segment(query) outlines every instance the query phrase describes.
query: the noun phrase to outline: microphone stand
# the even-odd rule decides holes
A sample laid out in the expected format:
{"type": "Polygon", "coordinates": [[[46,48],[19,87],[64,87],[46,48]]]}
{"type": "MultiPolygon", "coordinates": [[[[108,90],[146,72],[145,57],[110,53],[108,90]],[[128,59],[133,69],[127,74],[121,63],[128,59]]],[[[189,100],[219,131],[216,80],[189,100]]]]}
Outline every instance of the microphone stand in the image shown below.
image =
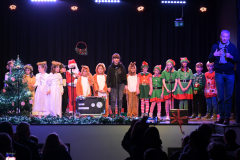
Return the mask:
{"type": "Polygon", "coordinates": [[[171,73],[172,69],[172,66],[170,69],[170,80],[169,78],[170,83],[171,95],[171,105],[169,111],[170,114],[170,110],[172,107],[172,86],[173,82],[171,73]]]}
{"type": "Polygon", "coordinates": [[[71,76],[71,97],[73,109],[73,116],[75,116],[74,103],[74,82],[72,82],[73,78],[73,76],[72,72],[73,74],[72,70],[76,68],[75,67],[71,67],[73,68],[70,68],[71,76]]]}
{"type": "Polygon", "coordinates": [[[22,68],[17,68],[18,74],[17,87],[17,93],[18,99],[17,108],[18,106],[17,110],[15,106],[15,111],[16,113],[18,108],[18,116],[20,116],[20,108],[19,101],[20,97],[19,93],[20,95],[19,90],[19,78],[20,80],[19,73],[20,75],[19,71],[24,69],[22,68]]]}
{"type": "MultiPolygon", "coordinates": [[[[117,105],[118,113],[117,111],[118,115],[119,116],[120,116],[119,105],[119,92],[118,79],[118,67],[115,68],[116,84],[117,96],[117,105]]],[[[115,114],[115,113],[114,112],[114,114],[115,114]]]]}

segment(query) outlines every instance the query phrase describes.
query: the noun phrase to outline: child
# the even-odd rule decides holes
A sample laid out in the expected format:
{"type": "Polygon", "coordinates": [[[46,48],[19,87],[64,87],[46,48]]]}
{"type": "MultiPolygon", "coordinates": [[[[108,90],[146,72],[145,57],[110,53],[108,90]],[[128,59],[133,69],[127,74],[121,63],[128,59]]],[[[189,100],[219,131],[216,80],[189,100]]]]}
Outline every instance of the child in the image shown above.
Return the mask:
{"type": "Polygon", "coordinates": [[[168,59],[170,60],[167,60],[165,70],[163,71],[161,76],[164,88],[164,98],[165,102],[166,118],[168,120],[170,119],[169,114],[169,109],[174,109],[174,98],[176,98],[177,93],[175,92],[177,87],[177,81],[179,77],[179,75],[177,71],[176,72],[174,68],[175,64],[175,61],[171,60],[173,59],[168,59]]]}
{"type": "Polygon", "coordinates": [[[161,65],[158,65],[154,67],[154,74],[152,78],[152,82],[153,90],[150,101],[151,103],[152,101],[151,106],[149,116],[150,117],[152,118],[153,114],[153,111],[156,104],[157,102],[157,116],[160,120],[161,116],[161,102],[164,102],[163,95],[164,93],[162,87],[163,86],[161,76],[161,65]]]}
{"type": "Polygon", "coordinates": [[[120,112],[122,108],[122,100],[123,96],[124,88],[127,89],[127,85],[126,72],[124,65],[120,62],[120,56],[118,53],[114,53],[112,56],[112,64],[108,67],[107,74],[107,82],[108,92],[110,93],[111,99],[111,108],[113,115],[114,118],[115,116],[115,111],[117,96],[117,90],[116,83],[119,83],[118,84],[119,92],[118,101],[119,99],[119,104],[118,108],[120,112]],[[117,80],[117,82],[116,81],[116,74],[118,75],[117,80]]]}
{"type": "Polygon", "coordinates": [[[141,117],[146,116],[148,116],[149,108],[149,99],[152,93],[152,74],[148,72],[147,72],[149,67],[147,62],[143,61],[141,68],[142,68],[142,72],[138,74],[138,81],[137,94],[140,94],[139,98],[141,99],[141,117]],[[144,113],[144,109],[145,111],[145,116],[144,113]],[[146,109],[145,107],[146,104],[146,109]]]}
{"type": "Polygon", "coordinates": [[[68,104],[70,116],[74,115],[73,114],[73,111],[76,111],[76,98],[77,96],[76,91],[76,87],[77,81],[78,79],[81,75],[79,71],[78,67],[74,59],[68,61],[68,66],[69,70],[66,73],[66,79],[67,83],[66,81],[68,88],[68,94],[69,102],[68,104]]]}
{"type": "Polygon", "coordinates": [[[136,95],[137,85],[138,77],[136,73],[137,68],[136,67],[136,62],[133,63],[131,62],[128,68],[127,81],[128,89],[126,91],[127,107],[127,116],[130,117],[138,117],[138,104],[139,100],[137,94],[136,95]]]}
{"type": "Polygon", "coordinates": [[[210,63],[211,62],[207,62],[206,67],[207,65],[208,72],[205,73],[206,82],[205,87],[204,93],[205,95],[207,106],[207,113],[205,117],[203,117],[207,119],[211,118],[211,112],[213,106],[213,114],[212,119],[215,120],[217,119],[217,92],[215,80],[215,71],[213,71],[214,66],[214,62],[210,63]]]}
{"type": "Polygon", "coordinates": [[[188,57],[183,57],[185,58],[180,58],[181,67],[178,71],[180,78],[178,80],[178,84],[179,84],[176,91],[177,92],[177,96],[176,99],[180,100],[179,107],[179,109],[188,109],[188,100],[192,100],[193,98],[193,94],[192,83],[193,75],[192,70],[187,67],[187,66],[189,62],[187,58],[188,57]]]}
{"type": "Polygon", "coordinates": [[[47,116],[46,115],[50,114],[50,109],[48,108],[47,99],[47,85],[46,83],[48,78],[48,74],[46,73],[47,69],[47,62],[45,61],[41,62],[37,62],[38,68],[39,73],[37,74],[36,75],[36,84],[35,82],[34,86],[37,87],[35,95],[35,100],[34,107],[32,112],[39,116],[43,115],[47,116]]]}
{"type": "Polygon", "coordinates": [[[197,118],[198,120],[201,119],[202,110],[204,98],[204,89],[206,80],[205,77],[204,73],[201,72],[203,68],[203,64],[200,62],[199,61],[196,65],[196,69],[197,73],[194,74],[193,77],[194,95],[193,93],[193,112],[191,117],[189,118],[196,118],[196,110],[198,106],[198,116],[197,118]]]}
{"type": "Polygon", "coordinates": [[[81,74],[80,78],[79,76],[76,86],[76,88],[77,96],[81,96],[88,97],[92,95],[91,88],[91,87],[93,84],[93,78],[91,74],[88,66],[82,65],[81,74]]]}
{"type": "Polygon", "coordinates": [[[108,109],[109,103],[108,99],[109,100],[108,96],[106,80],[107,78],[106,74],[103,73],[106,71],[106,68],[104,64],[103,63],[99,63],[96,67],[96,73],[93,77],[94,82],[93,87],[94,96],[100,97],[104,97],[106,98],[105,103],[105,114],[102,116],[108,117],[109,113],[109,107],[108,109]]]}
{"type": "MultiPolygon", "coordinates": [[[[35,92],[35,87],[34,85],[36,82],[35,76],[33,74],[33,66],[32,68],[31,64],[28,64],[24,66],[25,75],[24,73],[23,77],[24,81],[28,84],[28,87],[31,92],[32,96],[32,98],[33,102],[34,102],[35,92]]],[[[32,108],[34,108],[34,103],[32,104],[32,108]]],[[[32,115],[36,115],[37,114],[33,112],[32,115]]]]}
{"type": "MultiPolygon", "coordinates": [[[[8,61],[7,64],[6,69],[10,71],[6,73],[5,76],[5,81],[7,81],[9,76],[10,76],[11,72],[11,70],[14,66],[14,61],[12,60],[10,61],[8,61]]],[[[6,84],[3,85],[6,87],[6,84]]]]}
{"type": "Polygon", "coordinates": [[[51,72],[48,77],[47,82],[47,92],[48,98],[47,96],[48,106],[46,107],[50,107],[51,115],[53,116],[57,116],[57,115],[61,117],[62,115],[62,103],[63,87],[63,83],[61,74],[59,73],[60,69],[61,62],[52,61],[51,72]]]}
{"type": "Polygon", "coordinates": [[[66,111],[68,104],[68,90],[66,82],[66,65],[62,64],[61,63],[60,69],[61,67],[60,71],[62,76],[63,86],[63,88],[64,92],[63,90],[62,101],[62,114],[63,116],[66,112],[66,111]]]}

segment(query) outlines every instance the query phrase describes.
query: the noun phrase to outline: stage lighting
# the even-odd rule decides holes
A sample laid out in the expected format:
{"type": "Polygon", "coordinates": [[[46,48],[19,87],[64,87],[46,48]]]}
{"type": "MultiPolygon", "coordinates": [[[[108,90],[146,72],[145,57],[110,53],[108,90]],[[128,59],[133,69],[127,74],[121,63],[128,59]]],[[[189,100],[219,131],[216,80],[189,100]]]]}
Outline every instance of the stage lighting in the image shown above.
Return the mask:
{"type": "Polygon", "coordinates": [[[58,0],[31,0],[31,2],[56,2],[58,0]]]}
{"type": "Polygon", "coordinates": [[[161,3],[168,4],[186,4],[186,1],[161,1],[161,3]]]}
{"type": "Polygon", "coordinates": [[[144,6],[141,6],[137,7],[137,10],[140,12],[144,11],[144,6]]]}
{"type": "Polygon", "coordinates": [[[101,3],[120,3],[120,0],[95,0],[95,2],[100,4],[101,3]]]}
{"type": "Polygon", "coordinates": [[[207,8],[205,7],[201,7],[200,10],[202,12],[206,12],[207,10],[207,8]]]}
{"type": "Polygon", "coordinates": [[[76,6],[72,6],[71,9],[73,11],[77,11],[78,9],[78,7],[76,6]]]}
{"type": "Polygon", "coordinates": [[[16,10],[17,6],[15,5],[11,5],[9,6],[10,10],[16,10]]]}

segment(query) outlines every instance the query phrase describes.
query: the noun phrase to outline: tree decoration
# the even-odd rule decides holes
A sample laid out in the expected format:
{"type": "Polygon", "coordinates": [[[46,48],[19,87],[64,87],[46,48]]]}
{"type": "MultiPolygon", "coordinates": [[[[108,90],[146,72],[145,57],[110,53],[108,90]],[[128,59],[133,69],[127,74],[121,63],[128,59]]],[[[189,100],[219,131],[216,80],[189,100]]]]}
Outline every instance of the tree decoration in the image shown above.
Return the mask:
{"type": "Polygon", "coordinates": [[[87,48],[87,47],[86,43],[85,43],[81,41],[77,43],[76,46],[75,50],[77,54],[78,53],[80,55],[86,55],[84,56],[88,55],[87,48]],[[80,49],[78,48],[78,44],[82,44],[81,43],[85,45],[85,48],[84,49],[80,49]]]}
{"type": "Polygon", "coordinates": [[[25,74],[23,69],[24,65],[19,58],[19,56],[17,56],[17,58],[13,63],[14,66],[8,74],[8,79],[4,81],[6,88],[5,86],[0,94],[0,117],[1,115],[10,114],[16,114],[16,108],[20,107],[20,112],[22,115],[28,113],[29,115],[32,109],[32,105],[29,102],[31,95],[32,97],[30,90],[29,92],[28,86],[26,82],[23,82],[23,75],[25,74]],[[18,86],[19,88],[19,102],[18,99],[18,86]],[[21,102],[25,102],[24,106],[21,102]]]}

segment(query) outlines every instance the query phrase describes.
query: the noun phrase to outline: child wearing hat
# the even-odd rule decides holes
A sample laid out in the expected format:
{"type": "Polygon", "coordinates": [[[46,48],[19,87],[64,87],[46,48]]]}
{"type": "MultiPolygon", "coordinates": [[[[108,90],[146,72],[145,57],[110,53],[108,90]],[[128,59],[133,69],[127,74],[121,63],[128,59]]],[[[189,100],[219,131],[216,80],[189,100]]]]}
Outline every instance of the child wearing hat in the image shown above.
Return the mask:
{"type": "Polygon", "coordinates": [[[210,63],[209,60],[206,65],[208,70],[205,74],[206,81],[204,93],[206,99],[207,107],[207,113],[205,117],[203,117],[207,119],[212,118],[214,120],[218,119],[217,118],[218,107],[217,104],[217,92],[215,78],[215,71],[213,71],[214,66],[214,62],[210,63]],[[211,118],[211,113],[213,107],[213,115],[211,118]]]}
{"type": "MultiPolygon", "coordinates": [[[[23,75],[24,83],[25,81],[28,85],[29,91],[31,91],[33,103],[32,104],[32,108],[34,108],[34,104],[35,88],[37,88],[33,85],[36,83],[36,79],[34,75],[33,74],[33,66],[32,68],[31,64],[28,64],[24,66],[24,70],[25,74],[23,75]]],[[[32,115],[36,115],[38,113],[33,112],[32,115]]]]}
{"type": "Polygon", "coordinates": [[[157,116],[160,120],[161,116],[161,102],[164,102],[163,95],[164,93],[162,87],[163,86],[162,82],[161,73],[160,75],[161,71],[161,65],[158,65],[154,67],[154,75],[152,77],[152,83],[153,91],[151,97],[150,102],[152,102],[151,104],[149,116],[150,117],[152,118],[153,114],[153,111],[156,104],[157,102],[157,116]]]}
{"type": "Polygon", "coordinates": [[[60,67],[60,72],[62,76],[63,85],[63,89],[64,91],[62,97],[62,114],[63,116],[66,112],[66,110],[68,106],[68,90],[66,80],[66,65],[65,65],[62,63],[60,67]]]}
{"type": "Polygon", "coordinates": [[[197,120],[201,119],[203,103],[204,99],[204,89],[206,80],[205,78],[205,74],[201,72],[203,68],[203,64],[200,62],[199,61],[196,65],[196,69],[197,73],[196,72],[193,76],[194,95],[193,93],[193,106],[191,119],[196,118],[196,110],[198,107],[198,115],[197,120]]]}
{"type": "Polygon", "coordinates": [[[104,97],[106,98],[105,103],[105,114],[102,116],[108,117],[109,113],[109,107],[108,109],[109,103],[109,99],[107,89],[107,84],[106,82],[107,76],[108,75],[104,74],[106,70],[105,64],[101,63],[99,63],[96,67],[96,73],[93,77],[94,82],[93,84],[93,88],[94,96],[99,97],[104,97]]]}
{"type": "Polygon", "coordinates": [[[175,63],[175,61],[171,59],[170,59],[166,61],[166,66],[164,71],[163,71],[161,76],[164,88],[164,98],[165,102],[166,118],[168,120],[170,119],[169,114],[169,109],[174,109],[174,98],[176,98],[177,92],[176,94],[177,82],[179,77],[179,73],[174,69],[175,63]]]}
{"type": "Polygon", "coordinates": [[[192,100],[193,98],[193,92],[192,83],[193,75],[192,70],[188,67],[187,66],[189,62],[190,61],[186,58],[188,57],[183,57],[185,58],[180,58],[181,67],[178,71],[180,78],[178,80],[178,84],[179,84],[176,91],[177,93],[176,99],[180,100],[179,107],[179,109],[188,109],[188,100],[192,100]]]}
{"type": "Polygon", "coordinates": [[[126,90],[127,108],[127,116],[130,117],[138,117],[138,105],[139,99],[136,93],[137,87],[138,76],[137,76],[136,72],[137,69],[135,64],[137,63],[135,62],[131,62],[128,68],[127,81],[128,89],[126,90]]]}
{"type": "Polygon", "coordinates": [[[92,85],[93,87],[93,79],[92,74],[91,74],[88,66],[83,65],[80,67],[82,67],[81,71],[81,75],[78,79],[77,81],[76,88],[77,96],[81,96],[88,97],[92,95],[91,88],[92,85]]]}
{"type": "Polygon", "coordinates": [[[139,98],[141,99],[141,117],[146,116],[148,116],[149,108],[149,99],[152,94],[152,74],[148,72],[147,72],[149,67],[147,62],[143,61],[141,68],[142,68],[142,72],[138,74],[138,81],[137,94],[139,94],[139,98]],[[145,110],[145,115],[144,113],[145,110]],[[146,108],[145,106],[146,104],[146,108]]]}

